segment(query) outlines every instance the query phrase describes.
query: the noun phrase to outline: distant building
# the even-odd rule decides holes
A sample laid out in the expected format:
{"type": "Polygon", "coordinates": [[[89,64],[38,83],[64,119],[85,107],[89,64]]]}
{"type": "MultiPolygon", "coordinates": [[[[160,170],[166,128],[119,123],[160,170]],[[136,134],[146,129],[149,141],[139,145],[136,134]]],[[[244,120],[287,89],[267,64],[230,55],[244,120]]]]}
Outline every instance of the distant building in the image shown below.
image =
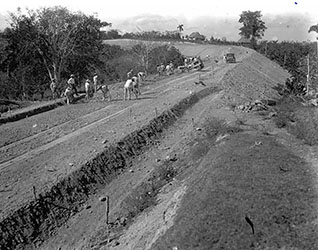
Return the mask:
{"type": "Polygon", "coordinates": [[[205,41],[205,36],[200,34],[199,32],[194,32],[192,33],[188,36],[189,41],[190,40],[195,41],[205,41]]]}
{"type": "Polygon", "coordinates": [[[251,41],[249,41],[251,40],[245,37],[241,37],[237,42],[238,43],[242,46],[249,47],[253,46],[252,45],[251,41]]]}

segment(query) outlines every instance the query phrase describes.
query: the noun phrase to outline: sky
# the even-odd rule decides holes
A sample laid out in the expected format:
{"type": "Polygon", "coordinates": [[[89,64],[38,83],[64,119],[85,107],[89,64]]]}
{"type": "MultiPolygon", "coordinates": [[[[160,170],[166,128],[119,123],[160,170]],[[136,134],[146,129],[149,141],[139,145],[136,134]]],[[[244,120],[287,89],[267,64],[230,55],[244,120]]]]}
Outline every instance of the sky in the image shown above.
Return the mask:
{"type": "MultiPolygon", "coordinates": [[[[221,35],[218,26],[222,25],[223,33],[229,35],[224,21],[228,23],[228,30],[232,30],[234,24],[236,31],[239,26],[238,21],[239,15],[244,11],[249,10],[253,11],[260,10],[264,19],[274,21],[271,25],[276,27],[271,31],[278,30],[277,36],[279,36],[279,26],[282,21],[284,26],[287,19],[290,23],[290,27],[295,27],[303,24],[306,32],[310,26],[318,23],[318,0],[269,0],[265,1],[255,0],[197,0],[193,1],[177,0],[102,0],[38,0],[7,0],[1,2],[0,14],[3,20],[6,15],[10,12],[14,12],[18,7],[34,9],[45,7],[60,5],[68,8],[73,11],[81,11],[88,15],[93,14],[97,15],[101,20],[113,23],[112,28],[117,28],[125,32],[134,31],[147,28],[153,30],[148,24],[156,24],[159,30],[164,30],[163,24],[169,24],[169,20],[173,20],[173,30],[176,23],[186,23],[185,28],[185,33],[193,30],[187,30],[187,26],[196,27],[205,25],[206,28],[201,27],[201,32],[209,30],[209,34],[203,34],[209,36],[214,34],[221,35]],[[223,23],[218,22],[217,20],[223,20],[223,23]],[[139,25],[143,22],[144,26],[139,25]]],[[[315,34],[308,34],[304,39],[308,39],[315,40],[315,34]]],[[[296,37],[291,28],[284,31],[296,37]]],[[[276,36],[270,31],[270,39],[276,36]]],[[[236,34],[232,35],[236,40],[238,31],[236,34]]],[[[172,26],[167,25],[166,31],[172,26]]],[[[272,28],[267,25],[269,29],[272,28]]]]}

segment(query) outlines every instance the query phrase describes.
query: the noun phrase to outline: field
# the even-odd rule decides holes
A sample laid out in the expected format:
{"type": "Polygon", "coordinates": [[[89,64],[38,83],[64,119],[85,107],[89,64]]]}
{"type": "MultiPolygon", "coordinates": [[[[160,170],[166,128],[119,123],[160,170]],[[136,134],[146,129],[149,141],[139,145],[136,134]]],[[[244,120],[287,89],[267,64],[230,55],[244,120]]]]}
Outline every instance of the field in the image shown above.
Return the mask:
{"type": "Polygon", "coordinates": [[[150,75],[142,85],[140,100],[122,101],[122,83],[115,84],[111,90],[113,98],[111,102],[101,101],[100,95],[89,101],[81,100],[71,106],[61,105],[51,110],[16,121],[0,125],[0,210],[1,214],[0,231],[0,249],[267,249],[317,249],[317,165],[318,153],[316,144],[309,145],[288,126],[278,128],[274,113],[280,117],[279,107],[272,107],[259,111],[243,112],[238,107],[249,104],[256,100],[278,100],[279,96],[273,88],[279,83],[283,83],[288,74],[276,64],[253,51],[244,47],[183,44],[174,44],[183,54],[189,56],[210,56],[203,70],[177,74],[160,78],[150,75]],[[234,64],[225,64],[221,58],[225,52],[235,53],[238,62],[234,64]],[[109,196],[109,216],[106,224],[105,205],[99,198],[109,196]],[[194,84],[201,81],[205,84],[194,84]]]}

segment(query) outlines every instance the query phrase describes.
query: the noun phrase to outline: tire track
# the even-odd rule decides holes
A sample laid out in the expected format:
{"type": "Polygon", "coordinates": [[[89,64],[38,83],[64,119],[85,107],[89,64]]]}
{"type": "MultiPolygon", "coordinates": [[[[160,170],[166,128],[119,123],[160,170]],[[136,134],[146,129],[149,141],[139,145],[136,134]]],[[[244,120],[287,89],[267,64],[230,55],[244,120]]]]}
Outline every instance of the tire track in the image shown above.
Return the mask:
{"type": "MultiPolygon", "coordinates": [[[[17,163],[35,156],[59,144],[78,136],[83,133],[88,131],[94,127],[108,120],[114,119],[132,108],[136,106],[140,106],[144,104],[148,100],[143,100],[140,102],[138,102],[132,105],[118,111],[108,116],[93,122],[80,128],[75,131],[65,135],[48,143],[47,143],[29,151],[21,154],[16,157],[10,159],[1,163],[0,166],[0,170],[3,170],[13,164],[17,163]]],[[[204,75],[209,73],[202,74],[199,70],[188,75],[181,77],[177,78],[143,93],[143,95],[158,89],[162,88],[166,89],[155,95],[158,96],[166,92],[170,91],[175,88],[184,83],[184,81],[189,81],[193,79],[198,75],[204,75]],[[176,82],[177,84],[173,86],[166,88],[166,86],[176,82]]],[[[24,142],[30,142],[36,138],[41,136],[48,132],[47,130],[40,133],[21,140],[5,146],[6,148],[15,146],[24,142]]],[[[110,105],[100,110],[94,111],[98,113],[110,107],[110,105]]],[[[55,126],[54,129],[58,129],[60,126],[59,124],[56,128],[55,126]]],[[[90,116],[92,113],[89,114],[84,116],[90,116]]]]}

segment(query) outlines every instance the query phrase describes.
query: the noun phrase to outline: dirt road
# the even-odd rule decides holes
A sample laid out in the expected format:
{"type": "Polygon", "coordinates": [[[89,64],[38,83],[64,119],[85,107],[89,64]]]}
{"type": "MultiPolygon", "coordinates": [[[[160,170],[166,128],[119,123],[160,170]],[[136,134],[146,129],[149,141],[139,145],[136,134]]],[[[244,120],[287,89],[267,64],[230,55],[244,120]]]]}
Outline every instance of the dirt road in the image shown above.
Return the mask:
{"type": "MultiPolygon", "coordinates": [[[[38,192],[48,189],[61,178],[73,171],[82,164],[93,157],[105,147],[103,143],[106,139],[110,143],[124,137],[148,121],[157,114],[167,109],[192,92],[202,89],[202,86],[197,86],[193,83],[199,76],[206,77],[211,74],[211,64],[207,63],[206,69],[201,72],[194,72],[171,77],[146,85],[142,89],[143,93],[140,100],[133,100],[125,102],[121,101],[121,89],[114,90],[115,99],[112,103],[92,102],[60,107],[54,110],[12,123],[1,125],[0,130],[1,137],[0,160],[0,191],[0,200],[5,201],[0,204],[1,215],[5,217],[7,213],[34,198],[33,185],[38,192]]],[[[210,86],[218,77],[222,77],[226,71],[235,65],[220,64],[214,68],[215,77],[210,79],[210,86]]],[[[212,49],[211,53],[221,58],[223,51],[223,47],[216,50],[212,49]]]]}
{"type": "Polygon", "coordinates": [[[0,209],[2,218],[32,200],[37,193],[44,192],[104,150],[106,145],[117,141],[146,124],[153,118],[188,96],[205,88],[218,87],[218,91],[202,99],[182,116],[175,125],[166,130],[157,144],[135,159],[128,171],[124,171],[107,185],[101,188],[84,203],[83,208],[67,222],[47,241],[25,246],[26,250],[38,245],[40,249],[254,249],[317,249],[313,235],[317,233],[314,222],[317,216],[311,208],[317,205],[311,198],[316,196],[313,186],[317,185],[311,175],[313,170],[308,158],[304,160],[297,154],[298,150],[291,151],[284,148],[282,139],[277,142],[269,134],[278,133],[271,121],[264,120],[256,115],[233,111],[231,107],[257,99],[275,98],[276,94],[272,88],[278,82],[283,81],[288,74],[272,63],[263,59],[253,51],[243,48],[231,47],[179,45],[181,52],[187,55],[211,55],[211,61],[205,62],[206,67],[203,71],[176,75],[153,82],[144,82],[141,99],[122,102],[120,86],[113,87],[114,99],[111,103],[95,101],[66,106],[13,123],[0,126],[1,143],[0,148],[0,201],[0,209]],[[155,176],[162,171],[166,171],[166,167],[174,169],[178,173],[174,179],[169,178],[168,183],[152,190],[147,188],[156,185],[155,176]],[[110,236],[105,225],[105,206],[97,198],[106,194],[111,197],[110,216],[112,227],[110,236]],[[235,64],[216,63],[213,59],[220,59],[226,50],[235,52],[239,63],[235,64]],[[139,203],[149,196],[151,204],[137,209],[139,203]],[[245,217],[253,221],[253,234],[245,217]],[[207,86],[193,84],[200,78],[207,86]],[[212,118],[213,122],[205,123],[207,118],[212,118]],[[288,184],[296,182],[296,188],[288,184]],[[297,167],[301,165],[306,165],[301,170],[297,167]],[[120,220],[119,226],[114,225],[120,220]]]}

